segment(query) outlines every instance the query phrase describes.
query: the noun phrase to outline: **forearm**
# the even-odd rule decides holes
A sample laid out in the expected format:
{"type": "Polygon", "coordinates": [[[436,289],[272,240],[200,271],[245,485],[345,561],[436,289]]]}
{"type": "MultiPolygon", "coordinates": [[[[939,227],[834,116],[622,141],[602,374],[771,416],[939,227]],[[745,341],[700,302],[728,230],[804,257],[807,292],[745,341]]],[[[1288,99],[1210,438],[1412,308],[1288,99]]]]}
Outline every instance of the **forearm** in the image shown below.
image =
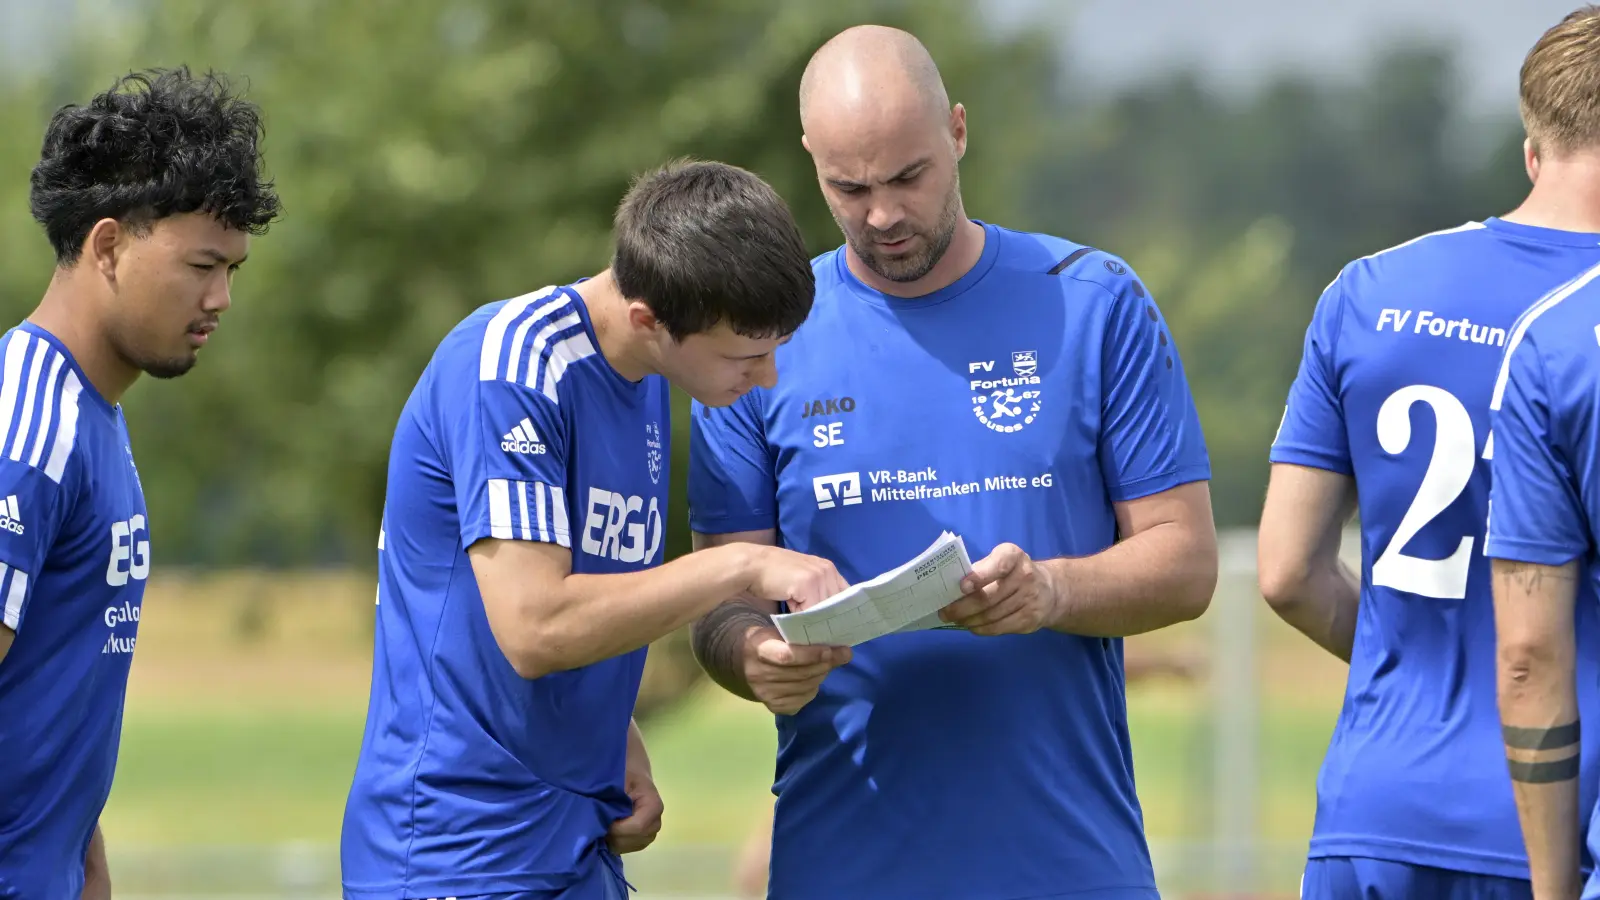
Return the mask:
{"type": "Polygon", "coordinates": [[[688,555],[661,566],[637,572],[599,575],[573,573],[561,579],[554,589],[534,594],[532,589],[515,604],[514,619],[495,632],[509,631],[502,647],[524,678],[578,668],[638,649],[686,625],[724,599],[741,593],[751,581],[751,556],[746,547],[732,546],[688,555]]]}
{"type": "Polygon", "coordinates": [[[1498,697],[1508,764],[1537,899],[1576,900],[1580,891],[1581,821],[1578,796],[1579,728],[1575,681],[1575,648],[1570,615],[1576,575],[1575,566],[1552,567],[1494,561],[1497,643],[1498,697]]]}
{"type": "Polygon", "coordinates": [[[752,630],[771,626],[771,617],[748,600],[736,599],[724,602],[696,623],[692,630],[692,648],[698,662],[712,680],[731,693],[751,701],[758,700],[746,679],[743,662],[743,649],[747,637],[752,630]]]}
{"type": "Polygon", "coordinates": [[[1119,637],[1151,631],[1200,616],[1210,601],[1217,579],[1216,538],[1180,523],[1168,523],[1146,529],[1095,555],[1078,558],[1056,558],[1038,563],[1049,571],[1056,598],[1057,615],[1050,628],[1074,634],[1103,637],[1119,637]]]}
{"type": "Polygon", "coordinates": [[[1281,619],[1342,660],[1348,662],[1352,654],[1360,597],[1359,577],[1337,557],[1336,552],[1311,565],[1302,577],[1289,584],[1270,587],[1266,599],[1273,610],[1281,619]]]}

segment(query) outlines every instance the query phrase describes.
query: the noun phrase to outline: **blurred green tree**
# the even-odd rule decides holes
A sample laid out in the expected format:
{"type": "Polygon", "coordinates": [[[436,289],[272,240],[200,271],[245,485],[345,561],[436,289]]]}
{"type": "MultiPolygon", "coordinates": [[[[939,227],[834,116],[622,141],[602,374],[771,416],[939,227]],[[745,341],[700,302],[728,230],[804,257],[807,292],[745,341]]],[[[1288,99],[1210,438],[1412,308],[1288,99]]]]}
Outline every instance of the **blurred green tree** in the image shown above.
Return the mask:
{"type": "MultiPolygon", "coordinates": [[[[633,174],[682,154],[723,160],[756,170],[788,198],[817,253],[839,242],[802,147],[794,95],[809,54],[836,30],[865,20],[905,26],[923,38],[940,62],[952,95],[971,107],[976,139],[963,171],[976,215],[1008,217],[1019,171],[1038,146],[1037,111],[1054,76],[1052,52],[1039,36],[989,34],[966,1],[784,3],[779,0],[591,0],[407,0],[406,4],[302,0],[226,5],[196,0],[153,0],[139,24],[89,43],[38,82],[19,86],[0,101],[9,139],[0,140],[0,240],[7,249],[0,299],[10,320],[31,309],[49,274],[48,247],[25,216],[26,179],[49,108],[96,92],[126,69],[183,63],[248,78],[249,94],[266,112],[268,161],[285,201],[285,214],[237,278],[237,301],[195,375],[173,385],[142,381],[126,404],[163,559],[203,563],[339,563],[370,560],[380,514],[392,424],[439,338],[477,305],[599,271],[608,261],[610,216],[633,174]]],[[[681,415],[674,443],[675,500],[668,554],[687,551],[682,482],[688,442],[681,415]]]]}

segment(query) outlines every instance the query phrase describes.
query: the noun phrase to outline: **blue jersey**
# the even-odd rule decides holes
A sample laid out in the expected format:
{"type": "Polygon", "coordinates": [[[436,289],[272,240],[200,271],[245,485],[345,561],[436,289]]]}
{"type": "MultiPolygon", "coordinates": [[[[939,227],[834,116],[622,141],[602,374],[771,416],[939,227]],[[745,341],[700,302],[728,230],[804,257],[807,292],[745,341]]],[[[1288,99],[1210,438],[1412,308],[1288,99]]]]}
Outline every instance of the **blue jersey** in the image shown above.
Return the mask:
{"type": "MultiPolygon", "coordinates": [[[[1581,616],[1591,608],[1600,577],[1597,534],[1600,523],[1600,264],[1530,307],[1515,325],[1494,391],[1492,424],[1495,443],[1487,551],[1488,556],[1553,566],[1580,559],[1584,571],[1576,612],[1581,616]]],[[[1589,789],[1594,738],[1583,734],[1584,776],[1580,793],[1581,810],[1594,810],[1595,794],[1589,789]]],[[[1579,667],[1579,707],[1586,719],[1595,707],[1592,693],[1593,673],[1579,667]]],[[[1596,810],[1589,829],[1588,856],[1600,853],[1600,810],[1596,810]]],[[[1580,629],[1577,638],[1580,663],[1595,652],[1595,636],[1580,629]]],[[[1586,900],[1600,897],[1600,877],[1598,873],[1584,890],[1586,900]]]]}
{"type": "MultiPolygon", "coordinates": [[[[1347,265],[1320,298],[1306,336],[1301,364],[1270,459],[1354,476],[1359,498],[1362,551],[1361,597],[1345,701],[1321,770],[1310,857],[1359,856],[1496,876],[1527,878],[1527,866],[1499,733],[1494,622],[1487,560],[1482,553],[1489,492],[1489,407],[1497,366],[1519,312],[1600,259],[1600,237],[1525,226],[1492,218],[1421,238],[1347,265]]],[[[1585,795],[1593,795],[1595,769],[1586,765],[1585,795]]],[[[1581,663],[1592,676],[1599,654],[1589,652],[1581,663]]],[[[1586,609],[1579,626],[1592,634],[1594,613],[1586,609]]]]}
{"type": "MultiPolygon", "coordinates": [[[[1089,555],[1107,549],[1118,537],[1113,505],[1209,477],[1208,459],[1180,360],[1155,303],[1123,260],[1062,240],[985,225],[985,245],[978,263],[952,286],[908,301],[873,291],[850,274],[842,249],[816,259],[817,295],[811,317],[777,353],[778,383],[722,410],[695,409],[689,486],[692,529],[703,534],[775,528],[781,545],[830,559],[852,583],[874,576],[922,552],[945,529],[962,536],[974,560],[1011,541],[1036,558],[1089,555]]],[[[853,662],[829,674],[816,698],[794,716],[779,716],[771,896],[1002,900],[1051,897],[1155,898],[1156,892],[1135,789],[1126,718],[1121,641],[1045,631],[1023,636],[981,637],[957,629],[888,635],[855,647],[853,662]]]]}
{"type": "Polygon", "coordinates": [[[0,617],[16,636],[0,667],[0,897],[77,897],[82,889],[87,846],[109,794],[116,762],[125,692],[150,562],[146,509],[121,410],[99,395],[63,345],[44,330],[26,322],[4,335],[0,380],[0,617]]]}
{"type": "Polygon", "coordinates": [[[599,866],[617,866],[602,847],[609,824],[632,811],[624,786],[627,733],[645,659],[644,648],[591,665],[530,680],[519,676],[496,644],[466,550],[482,539],[541,541],[571,549],[575,574],[637,571],[661,563],[666,511],[669,413],[667,384],[658,375],[630,383],[601,355],[583,300],[568,286],[483,306],[445,337],[403,409],[392,446],[380,546],[374,666],[367,725],[344,820],[341,858],[346,897],[390,900],[563,889],[594,878],[599,866]]]}

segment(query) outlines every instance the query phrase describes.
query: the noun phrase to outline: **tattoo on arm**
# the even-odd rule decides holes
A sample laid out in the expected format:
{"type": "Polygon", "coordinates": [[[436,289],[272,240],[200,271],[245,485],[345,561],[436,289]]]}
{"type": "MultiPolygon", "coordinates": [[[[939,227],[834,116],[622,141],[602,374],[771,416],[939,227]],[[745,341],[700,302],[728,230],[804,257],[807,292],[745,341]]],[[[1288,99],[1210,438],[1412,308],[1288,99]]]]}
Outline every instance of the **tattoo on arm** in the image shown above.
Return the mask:
{"type": "Polygon", "coordinates": [[[1578,748],[1580,742],[1580,726],[1578,721],[1547,728],[1528,728],[1502,725],[1503,739],[1508,750],[1529,752],[1570,751],[1570,755],[1555,759],[1523,760],[1508,756],[1507,764],[1513,781],[1528,784],[1546,784],[1564,782],[1578,778],[1580,768],[1578,748]]]}
{"type": "Polygon", "coordinates": [[[1508,560],[1496,560],[1498,575],[1514,584],[1518,590],[1526,594],[1534,594],[1540,592],[1547,578],[1553,581],[1568,582],[1574,580],[1574,574],[1563,568],[1539,564],[1508,560]]]}
{"type": "Polygon", "coordinates": [[[742,660],[744,635],[752,627],[766,627],[772,624],[771,617],[740,600],[730,600],[720,605],[694,625],[692,631],[692,646],[696,659],[709,676],[722,687],[738,696],[751,700],[756,700],[744,677],[742,660]]]}

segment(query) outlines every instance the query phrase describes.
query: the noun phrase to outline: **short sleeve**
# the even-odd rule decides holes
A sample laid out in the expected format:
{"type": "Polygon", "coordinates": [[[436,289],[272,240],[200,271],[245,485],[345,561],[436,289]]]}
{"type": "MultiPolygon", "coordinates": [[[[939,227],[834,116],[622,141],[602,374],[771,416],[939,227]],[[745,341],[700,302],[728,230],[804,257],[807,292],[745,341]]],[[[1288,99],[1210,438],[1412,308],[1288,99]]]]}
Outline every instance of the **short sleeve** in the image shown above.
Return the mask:
{"type": "Polygon", "coordinates": [[[688,493],[691,531],[703,534],[719,534],[775,528],[777,523],[775,467],[763,426],[762,391],[750,391],[729,407],[711,408],[694,401],[691,410],[691,435],[688,493]]]}
{"type": "Polygon", "coordinates": [[[1155,301],[1129,273],[1112,304],[1102,347],[1102,426],[1098,451],[1102,472],[1111,500],[1121,502],[1155,494],[1182,484],[1210,479],[1210,469],[1204,438],[1179,353],[1155,301]]]}
{"type": "Polygon", "coordinates": [[[1488,531],[1485,550],[1487,556],[1546,565],[1561,565],[1586,551],[1589,545],[1588,527],[1571,462],[1571,448],[1563,441],[1544,365],[1532,340],[1524,340],[1515,345],[1503,364],[1503,386],[1491,408],[1491,438],[1493,443],[1488,531]]]}
{"type": "Polygon", "coordinates": [[[475,380],[457,415],[443,417],[460,424],[445,428],[464,549],[485,538],[547,542],[571,548],[567,500],[567,434],[558,405],[543,393],[521,384],[502,380],[475,380]]]}
{"type": "Polygon", "coordinates": [[[1329,285],[1320,298],[1306,332],[1299,369],[1290,389],[1283,417],[1269,454],[1270,461],[1323,469],[1347,475],[1354,474],[1337,380],[1334,351],[1344,309],[1342,278],[1329,285]]]}
{"type": "MultiPolygon", "coordinates": [[[[32,599],[35,580],[44,567],[50,550],[71,510],[69,488],[54,480],[42,469],[6,458],[0,458],[0,525],[0,611],[0,621],[14,632],[20,632],[24,625],[32,599]]],[[[62,477],[69,484],[76,483],[76,467],[67,465],[62,477]]]]}

